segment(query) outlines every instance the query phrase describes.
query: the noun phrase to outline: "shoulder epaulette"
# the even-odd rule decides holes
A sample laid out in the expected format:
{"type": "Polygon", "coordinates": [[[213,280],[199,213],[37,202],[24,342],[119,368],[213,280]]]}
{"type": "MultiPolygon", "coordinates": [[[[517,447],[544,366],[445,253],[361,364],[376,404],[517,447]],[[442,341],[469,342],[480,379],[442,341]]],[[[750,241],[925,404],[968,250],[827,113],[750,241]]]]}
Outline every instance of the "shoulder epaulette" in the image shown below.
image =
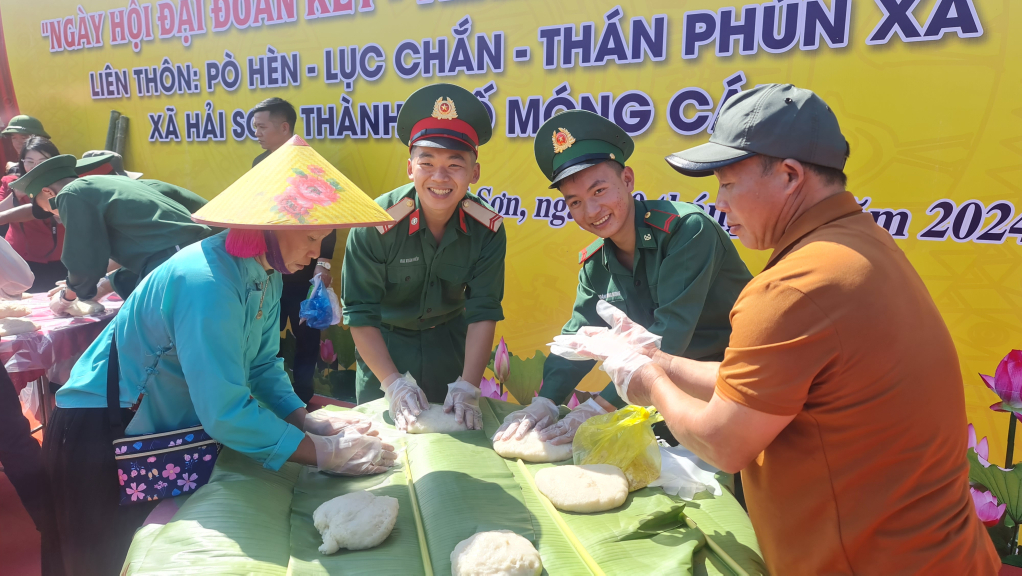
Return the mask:
{"type": "Polygon", "coordinates": [[[461,207],[465,213],[481,223],[494,233],[501,227],[502,223],[503,217],[487,205],[467,198],[461,202],[461,207]]]}
{"type": "Polygon", "coordinates": [[[599,251],[604,245],[604,238],[599,238],[586,248],[579,252],[579,264],[582,264],[599,251]]]}
{"type": "Polygon", "coordinates": [[[679,215],[658,210],[650,210],[645,213],[644,218],[645,223],[664,232],[671,232],[670,228],[673,222],[679,218],[679,215]]]}
{"type": "Polygon", "coordinates": [[[384,234],[393,228],[402,220],[415,210],[415,201],[409,197],[404,197],[395,204],[386,210],[396,222],[376,227],[380,234],[384,234]]]}

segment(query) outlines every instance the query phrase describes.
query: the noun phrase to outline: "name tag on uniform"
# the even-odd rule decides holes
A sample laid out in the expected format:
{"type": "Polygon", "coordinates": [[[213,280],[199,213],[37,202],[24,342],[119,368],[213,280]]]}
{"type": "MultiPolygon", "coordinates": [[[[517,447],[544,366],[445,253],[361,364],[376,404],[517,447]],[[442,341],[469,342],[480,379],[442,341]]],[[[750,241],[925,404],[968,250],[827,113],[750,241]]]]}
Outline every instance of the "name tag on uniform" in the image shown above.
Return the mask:
{"type": "Polygon", "coordinates": [[[608,292],[610,293],[602,294],[598,295],[599,299],[606,301],[619,301],[623,299],[620,291],[608,292]]]}
{"type": "Polygon", "coordinates": [[[416,262],[420,260],[420,257],[417,256],[413,258],[401,259],[399,261],[400,264],[404,264],[416,262]]]}

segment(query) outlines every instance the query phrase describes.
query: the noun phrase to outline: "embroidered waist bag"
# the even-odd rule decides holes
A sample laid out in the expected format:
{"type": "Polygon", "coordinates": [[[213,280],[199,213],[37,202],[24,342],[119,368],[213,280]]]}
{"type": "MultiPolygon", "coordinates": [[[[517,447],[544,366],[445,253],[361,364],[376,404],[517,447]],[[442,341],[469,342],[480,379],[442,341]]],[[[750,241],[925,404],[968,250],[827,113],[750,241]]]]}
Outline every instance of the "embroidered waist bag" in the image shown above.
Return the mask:
{"type": "MultiPolygon", "coordinates": [[[[209,481],[221,446],[200,426],[186,428],[163,433],[131,437],[124,437],[124,429],[119,400],[119,367],[115,335],[111,343],[107,379],[107,399],[110,424],[117,439],[113,441],[114,452],[120,487],[120,506],[169,498],[194,491],[209,481]]],[[[131,409],[137,411],[142,395],[131,409]]]]}

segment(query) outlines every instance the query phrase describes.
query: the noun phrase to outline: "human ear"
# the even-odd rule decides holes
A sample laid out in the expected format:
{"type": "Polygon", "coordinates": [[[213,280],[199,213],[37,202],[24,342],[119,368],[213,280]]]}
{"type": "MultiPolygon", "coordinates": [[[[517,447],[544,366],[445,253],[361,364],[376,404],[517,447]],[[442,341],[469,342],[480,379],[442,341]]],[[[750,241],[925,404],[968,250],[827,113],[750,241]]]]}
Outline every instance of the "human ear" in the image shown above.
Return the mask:
{"type": "Polygon", "coordinates": [[[629,195],[633,192],[635,183],[635,177],[634,172],[631,167],[624,167],[621,174],[621,179],[624,184],[629,195]]]}
{"type": "Polygon", "coordinates": [[[796,191],[804,184],[806,176],[804,167],[801,162],[793,159],[786,159],[774,169],[779,170],[784,179],[785,195],[789,195],[796,191]]]}

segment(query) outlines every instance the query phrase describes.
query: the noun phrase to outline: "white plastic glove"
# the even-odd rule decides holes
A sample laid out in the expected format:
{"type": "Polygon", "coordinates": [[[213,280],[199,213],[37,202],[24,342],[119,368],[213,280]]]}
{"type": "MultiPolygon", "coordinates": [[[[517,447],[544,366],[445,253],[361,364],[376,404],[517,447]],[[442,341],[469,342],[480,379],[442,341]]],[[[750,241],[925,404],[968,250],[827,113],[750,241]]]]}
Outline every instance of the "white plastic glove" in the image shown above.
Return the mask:
{"type": "Polygon", "coordinates": [[[634,349],[647,356],[652,356],[660,347],[662,337],[650,332],[640,325],[630,320],[624,312],[601,299],[596,306],[597,313],[609,324],[610,328],[589,326],[583,327],[574,335],[558,335],[550,345],[552,353],[570,360],[586,360],[590,359],[603,360],[624,350],[634,349]]]}
{"type": "Polygon", "coordinates": [[[424,392],[417,385],[413,377],[407,371],[404,376],[390,377],[382,385],[389,408],[391,416],[399,430],[406,431],[409,425],[414,422],[419,414],[429,408],[429,404],[424,392]]]}
{"type": "Polygon", "coordinates": [[[593,399],[591,398],[579,405],[557,423],[544,429],[538,433],[541,441],[548,441],[552,444],[558,445],[571,443],[580,425],[591,417],[608,413],[593,399]]]}
{"type": "Polygon", "coordinates": [[[651,358],[634,350],[627,351],[608,357],[602,364],[600,369],[608,373],[612,380],[621,399],[628,404],[633,404],[627,394],[629,383],[634,373],[644,365],[653,362],[651,358]]]}
{"type": "Polygon", "coordinates": [[[340,411],[320,409],[313,412],[309,412],[304,420],[303,431],[316,435],[323,436],[332,436],[342,432],[348,426],[352,424],[369,421],[369,418],[363,414],[352,411],[340,411]]]}
{"type": "Polygon", "coordinates": [[[316,450],[318,470],[329,473],[350,476],[370,475],[384,472],[393,465],[396,458],[393,445],[383,443],[376,435],[369,435],[370,423],[364,422],[351,425],[339,434],[329,436],[307,435],[312,441],[316,450]]]}
{"type": "Polygon", "coordinates": [[[66,300],[64,297],[65,291],[62,289],[51,297],[49,307],[55,316],[61,317],[64,316],[69,316],[68,310],[75,301],[76,300],[66,300]]]}
{"type": "Polygon", "coordinates": [[[550,400],[544,397],[538,396],[533,398],[530,405],[523,409],[511,413],[506,416],[502,425],[494,435],[493,440],[498,441],[508,440],[512,438],[519,439],[523,438],[531,429],[542,430],[556,422],[559,414],[557,406],[550,400]]]}
{"type": "Polygon", "coordinates": [[[482,419],[479,407],[480,389],[459,377],[455,382],[448,385],[449,391],[444,403],[443,410],[447,413],[454,412],[458,423],[466,425],[469,429],[477,430],[482,428],[482,419]]]}
{"type": "Polygon", "coordinates": [[[66,280],[60,280],[55,283],[55,287],[49,290],[47,294],[48,297],[51,298],[56,294],[62,290],[66,288],[66,280]]]}

